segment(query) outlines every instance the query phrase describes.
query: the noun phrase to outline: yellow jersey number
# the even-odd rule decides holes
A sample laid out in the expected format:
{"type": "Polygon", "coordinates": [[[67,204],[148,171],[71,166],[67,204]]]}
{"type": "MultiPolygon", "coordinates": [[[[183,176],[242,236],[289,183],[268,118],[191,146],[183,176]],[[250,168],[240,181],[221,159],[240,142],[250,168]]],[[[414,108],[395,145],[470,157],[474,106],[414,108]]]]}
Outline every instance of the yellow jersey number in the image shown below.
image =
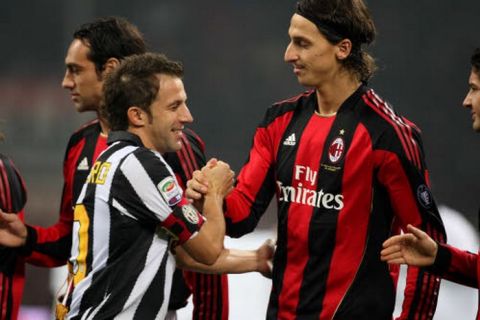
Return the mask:
{"type": "Polygon", "coordinates": [[[71,262],[70,260],[71,266],[70,270],[73,275],[74,279],[74,285],[77,285],[81,280],[85,278],[86,274],[86,260],[88,249],[88,232],[90,221],[85,206],[82,204],[78,204],[75,206],[74,215],[73,231],[72,248],[73,252],[71,262]]]}

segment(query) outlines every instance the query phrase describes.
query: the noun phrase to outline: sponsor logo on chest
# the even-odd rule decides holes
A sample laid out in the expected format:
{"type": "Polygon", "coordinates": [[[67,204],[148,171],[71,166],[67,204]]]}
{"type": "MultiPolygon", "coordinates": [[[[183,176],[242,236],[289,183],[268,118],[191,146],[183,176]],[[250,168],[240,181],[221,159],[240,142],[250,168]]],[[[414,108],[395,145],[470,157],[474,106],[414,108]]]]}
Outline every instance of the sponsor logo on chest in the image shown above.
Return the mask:
{"type": "Polygon", "coordinates": [[[277,181],[277,185],[279,192],[278,200],[280,201],[308,205],[313,207],[338,210],[344,209],[344,198],[342,194],[335,194],[326,192],[322,189],[317,191],[317,186],[318,172],[307,166],[296,165],[294,169],[294,186],[284,185],[281,181],[277,181]]]}

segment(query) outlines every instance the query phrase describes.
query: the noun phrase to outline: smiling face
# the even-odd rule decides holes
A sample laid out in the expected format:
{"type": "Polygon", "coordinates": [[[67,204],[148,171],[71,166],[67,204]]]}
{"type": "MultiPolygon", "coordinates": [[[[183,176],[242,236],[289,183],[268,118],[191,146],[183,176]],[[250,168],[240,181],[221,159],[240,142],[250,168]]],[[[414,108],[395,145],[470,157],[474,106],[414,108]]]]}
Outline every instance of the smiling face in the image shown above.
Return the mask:
{"type": "Polygon", "coordinates": [[[290,38],[290,42],[285,52],[284,59],[287,62],[292,64],[299,83],[305,86],[313,87],[317,87],[326,81],[333,78],[341,67],[339,60],[337,59],[338,49],[336,45],[331,44],[312,22],[300,15],[294,14],[291,19],[290,26],[288,32],[290,38]]]}
{"type": "Polygon", "coordinates": [[[186,104],[187,97],[182,80],[175,76],[161,74],[156,76],[159,80],[159,89],[156,97],[150,107],[150,119],[144,128],[145,136],[148,142],[144,141],[145,147],[153,149],[161,153],[171,152],[180,150],[182,146],[181,139],[185,124],[193,122],[193,118],[186,104]]]}
{"type": "Polygon", "coordinates": [[[472,68],[469,78],[469,90],[463,102],[463,106],[471,110],[471,114],[473,123],[472,126],[474,131],[480,132],[480,85],[479,70],[472,68]]]}
{"type": "Polygon", "coordinates": [[[88,58],[88,54],[91,49],[79,39],[74,39],[69,47],[65,60],[66,70],[64,78],[62,82],[62,87],[70,91],[72,100],[78,112],[91,111],[97,111],[101,101],[103,81],[101,76],[99,76],[95,68],[95,64],[88,58]]]}

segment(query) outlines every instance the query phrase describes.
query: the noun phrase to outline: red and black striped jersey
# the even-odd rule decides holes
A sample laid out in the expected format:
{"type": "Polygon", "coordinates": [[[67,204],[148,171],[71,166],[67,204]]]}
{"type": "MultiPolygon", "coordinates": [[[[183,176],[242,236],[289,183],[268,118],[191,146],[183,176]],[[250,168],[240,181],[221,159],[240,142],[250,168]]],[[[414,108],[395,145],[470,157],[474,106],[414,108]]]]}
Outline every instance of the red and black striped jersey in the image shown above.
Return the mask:
{"type": "MultiPolygon", "coordinates": [[[[205,274],[189,271],[183,271],[183,278],[180,274],[182,270],[176,270],[172,285],[172,290],[170,300],[169,309],[174,310],[184,307],[188,298],[192,293],[193,309],[192,320],[227,320],[229,312],[228,289],[228,278],[226,274],[205,274]]],[[[189,129],[185,129],[182,141],[182,149],[174,153],[166,153],[164,157],[166,161],[171,167],[176,176],[179,183],[184,190],[186,182],[192,178],[193,171],[201,169],[206,163],[205,154],[205,146],[203,141],[196,133],[189,129]]]]}
{"type": "Polygon", "coordinates": [[[73,203],[77,198],[95,160],[102,151],[106,149],[107,136],[101,134],[101,127],[98,120],[93,120],[83,126],[70,137],[65,154],[63,165],[63,173],[64,181],[58,221],[53,225],[48,227],[34,226],[28,226],[28,237],[34,239],[29,242],[32,244],[29,249],[32,253],[27,260],[30,263],[40,266],[52,267],[57,266],[64,265],[69,257],[71,248],[73,215],[73,203]]]}
{"type": "MultiPolygon", "coordinates": [[[[0,247],[0,320],[6,320],[17,319],[20,304],[23,292],[25,271],[24,260],[21,248],[14,248],[0,247]]],[[[23,222],[24,211],[24,207],[26,200],[26,189],[22,178],[11,160],[0,153],[0,208],[5,212],[14,212],[18,214],[23,222]]]]}
{"type": "MultiPolygon", "coordinates": [[[[480,288],[480,265],[479,254],[475,254],[471,252],[461,250],[446,244],[440,244],[438,250],[435,262],[431,268],[432,272],[438,274],[446,279],[457,283],[475,288],[480,288]]],[[[480,309],[477,313],[477,319],[480,319],[480,309]]],[[[480,305],[480,296],[479,298],[479,307],[480,305]]]]}
{"type": "MultiPolygon", "coordinates": [[[[386,263],[380,261],[379,255],[383,241],[392,233],[392,226],[410,224],[421,227],[437,240],[444,241],[446,236],[435,202],[430,192],[420,133],[416,126],[398,114],[372,90],[363,85],[344,102],[334,117],[323,117],[317,114],[317,98],[315,92],[311,91],[276,104],[268,110],[263,121],[256,130],[248,160],[240,172],[235,189],[226,199],[227,233],[232,236],[240,236],[253,230],[275,194],[278,207],[278,235],[273,272],[273,284],[267,315],[269,319],[391,319],[394,307],[395,285],[386,263]]],[[[420,269],[411,267],[408,272],[402,319],[431,319],[435,310],[440,279],[420,269]]]]}

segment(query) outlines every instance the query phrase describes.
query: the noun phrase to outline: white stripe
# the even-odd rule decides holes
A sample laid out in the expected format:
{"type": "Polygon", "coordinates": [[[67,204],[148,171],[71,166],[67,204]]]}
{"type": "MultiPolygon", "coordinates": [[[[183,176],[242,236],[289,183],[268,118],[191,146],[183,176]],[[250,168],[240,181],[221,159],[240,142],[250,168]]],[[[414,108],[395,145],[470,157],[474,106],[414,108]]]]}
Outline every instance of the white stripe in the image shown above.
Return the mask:
{"type": "MultiPolygon", "coordinates": [[[[164,221],[172,211],[161,195],[159,191],[142,165],[136,157],[132,154],[127,157],[121,166],[120,169],[132,186],[144,205],[157,216],[160,221],[164,221]]],[[[175,187],[179,188],[178,183],[175,187]]]]}

